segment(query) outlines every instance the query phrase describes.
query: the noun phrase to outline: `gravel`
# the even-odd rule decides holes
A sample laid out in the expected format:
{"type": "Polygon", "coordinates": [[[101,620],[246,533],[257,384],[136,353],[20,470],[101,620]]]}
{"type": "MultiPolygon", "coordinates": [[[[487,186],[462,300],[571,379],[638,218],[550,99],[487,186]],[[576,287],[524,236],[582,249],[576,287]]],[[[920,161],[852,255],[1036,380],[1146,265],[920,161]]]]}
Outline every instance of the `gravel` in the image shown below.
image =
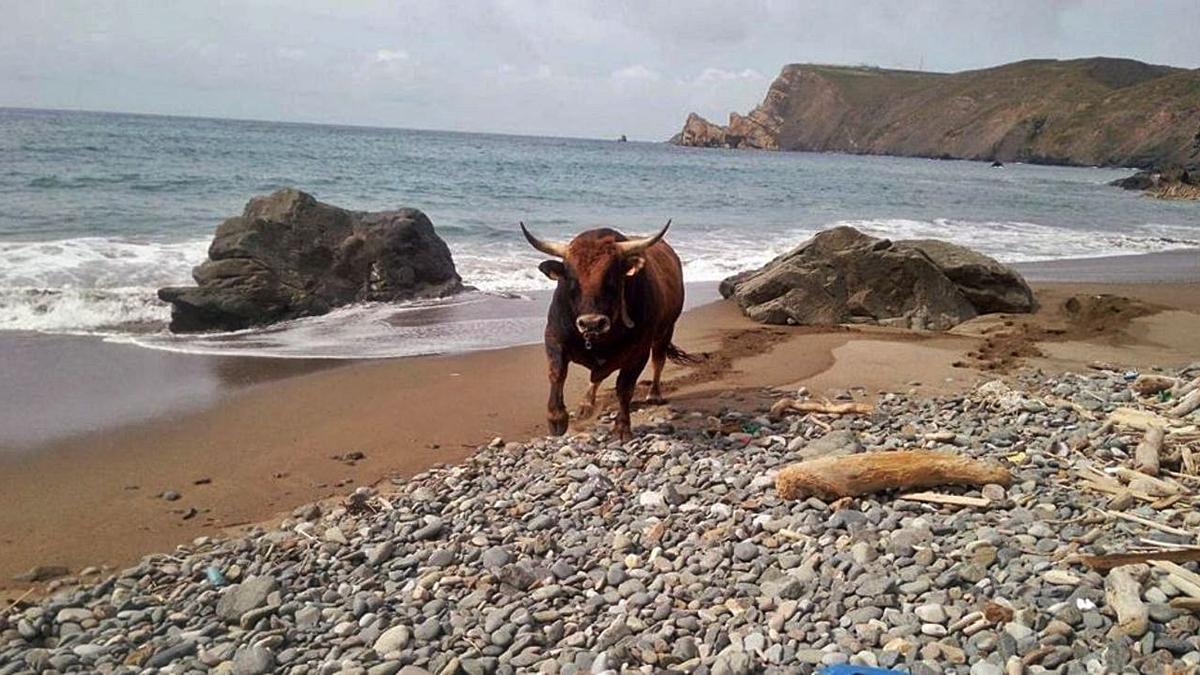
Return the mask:
{"type": "MultiPolygon", "coordinates": [[[[1136,447],[1139,433],[1103,425],[1104,415],[1125,401],[1130,375],[1109,371],[1055,377],[1032,371],[961,395],[932,398],[883,393],[874,414],[858,417],[784,416],[726,410],[712,417],[663,409],[627,444],[610,440],[611,417],[589,434],[487,445],[460,466],[439,467],[380,489],[359,488],[342,504],[302,507],[278,525],[231,539],[204,537],[109,576],[97,576],[0,617],[0,675],[50,668],[63,672],[137,673],[156,668],[163,673],[394,673],[808,672],[839,663],[899,668],[914,673],[1000,675],[1020,664],[1025,672],[1093,673],[1126,668],[1150,673],[1200,663],[1200,619],[1169,605],[1181,593],[1160,570],[1149,569],[1139,577],[1151,629],[1136,639],[1121,634],[1105,597],[1103,575],[1071,562],[1067,554],[1125,550],[1161,532],[1102,516],[1109,496],[1079,487],[1080,439],[1090,439],[1086,456],[1099,466],[1122,462],[1119,447],[1136,447]],[[871,495],[829,505],[817,499],[783,502],[773,489],[773,471],[805,456],[914,447],[942,448],[1012,464],[1013,485],[942,491],[992,500],[988,508],[957,508],[871,495]]],[[[1194,533],[1200,519],[1184,500],[1156,511],[1136,504],[1129,511],[1194,533]]]]}

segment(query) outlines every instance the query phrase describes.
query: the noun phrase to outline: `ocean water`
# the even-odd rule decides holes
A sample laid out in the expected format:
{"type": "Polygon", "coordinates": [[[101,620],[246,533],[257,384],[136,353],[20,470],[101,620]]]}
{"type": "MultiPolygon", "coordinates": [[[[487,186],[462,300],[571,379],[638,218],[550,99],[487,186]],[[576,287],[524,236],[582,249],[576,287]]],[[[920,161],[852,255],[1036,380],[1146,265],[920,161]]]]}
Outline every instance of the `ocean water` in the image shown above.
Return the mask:
{"type": "Polygon", "coordinates": [[[995,169],[984,163],[825,154],[701,150],[658,144],[111,114],[0,109],[0,330],[94,335],[109,340],[186,352],[339,358],[395,356],[482,348],[537,339],[540,310],[514,304],[534,302],[550,284],[535,268],[542,257],[527,246],[515,225],[520,219],[545,238],[565,238],[589,226],[606,225],[631,233],[647,233],[674,219],[669,240],[684,260],[687,282],[711,282],[770,260],[819,230],[844,223],[891,238],[938,237],[966,244],[1008,262],[1149,252],[1200,246],[1200,212],[1195,205],[1149,199],[1105,185],[1130,171],[1021,165],[995,169]],[[249,197],[287,186],[300,188],[331,204],[364,211],[409,206],[424,209],[452,250],[459,273],[480,291],[444,301],[344,308],[330,315],[237,334],[179,337],[164,333],[169,311],[154,295],[159,286],[189,283],[191,268],[203,260],[212,231],[222,219],[240,213],[249,197]]]}

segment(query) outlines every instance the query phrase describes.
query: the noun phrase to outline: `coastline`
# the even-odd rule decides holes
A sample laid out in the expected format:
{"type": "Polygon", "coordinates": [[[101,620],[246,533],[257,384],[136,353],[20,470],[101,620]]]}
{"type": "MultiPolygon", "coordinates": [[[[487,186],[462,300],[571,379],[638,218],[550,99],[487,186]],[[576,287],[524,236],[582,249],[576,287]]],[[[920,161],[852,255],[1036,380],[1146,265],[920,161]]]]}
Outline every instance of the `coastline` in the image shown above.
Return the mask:
{"type": "MultiPolygon", "coordinates": [[[[0,455],[0,594],[12,598],[27,587],[10,579],[36,565],[63,565],[74,571],[93,565],[121,566],[146,553],[245,524],[261,522],[303,504],[345,494],[351,487],[406,477],[433,466],[459,462],[493,439],[524,439],[544,435],[544,363],[539,345],[527,345],[463,354],[353,363],[288,373],[266,364],[250,365],[230,378],[245,385],[214,399],[120,427],[56,441],[34,452],[0,455]],[[182,494],[176,502],[158,498],[167,490],[182,494]],[[333,459],[356,451],[365,455],[359,460],[333,459]]],[[[802,384],[819,396],[843,391],[941,393],[961,390],[986,375],[957,365],[979,340],[967,334],[919,335],[900,330],[768,327],[748,322],[731,303],[717,302],[690,309],[680,321],[678,343],[691,352],[714,354],[706,366],[692,370],[668,367],[666,379],[673,410],[693,412],[756,408],[777,388],[792,389],[802,384]]],[[[1190,328],[1179,328],[1200,316],[1200,274],[1180,274],[1177,266],[1134,255],[1136,262],[1109,258],[1095,263],[1117,280],[1136,275],[1138,284],[1048,281],[1034,282],[1039,294],[1056,302],[1070,293],[1111,293],[1143,298],[1157,309],[1117,337],[1105,334],[1092,341],[1055,343],[1044,361],[1052,367],[1085,366],[1091,359],[1165,365],[1185,354],[1190,328]],[[1176,270],[1164,281],[1153,280],[1155,270],[1176,270]]],[[[567,398],[572,405],[582,392],[583,380],[577,367],[568,381],[567,398]]],[[[1064,272],[1029,263],[1021,268],[1034,279],[1064,272]]],[[[297,368],[296,361],[276,360],[279,367],[297,368]]],[[[645,410],[634,417],[635,427],[645,420],[645,410]]],[[[592,429],[594,420],[572,428],[592,429]]]]}

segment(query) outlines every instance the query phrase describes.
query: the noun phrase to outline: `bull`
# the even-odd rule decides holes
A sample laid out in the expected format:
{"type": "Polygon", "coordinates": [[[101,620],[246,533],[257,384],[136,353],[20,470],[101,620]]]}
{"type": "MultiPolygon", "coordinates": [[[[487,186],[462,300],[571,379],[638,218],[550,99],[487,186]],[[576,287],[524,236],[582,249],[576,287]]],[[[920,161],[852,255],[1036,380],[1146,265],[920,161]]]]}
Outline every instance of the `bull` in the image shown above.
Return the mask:
{"type": "Polygon", "coordinates": [[[522,234],[535,249],[556,259],[541,262],[539,270],[556,283],[544,335],[550,391],[547,409],[548,427],[555,436],[566,432],[569,418],[563,399],[563,389],[570,363],[576,363],[590,370],[590,387],[578,411],[578,418],[588,418],[594,411],[597,388],[612,372],[618,372],[616,387],[619,409],[614,432],[623,441],[631,439],[630,408],[636,384],[648,361],[654,366],[647,403],[662,403],[661,375],[665,360],[688,364],[695,359],[672,343],[674,328],[685,302],[681,260],[663,238],[672,223],[668,223],[654,236],[633,239],[606,227],[580,233],[568,243],[539,240],[521,223],[522,234]]]}

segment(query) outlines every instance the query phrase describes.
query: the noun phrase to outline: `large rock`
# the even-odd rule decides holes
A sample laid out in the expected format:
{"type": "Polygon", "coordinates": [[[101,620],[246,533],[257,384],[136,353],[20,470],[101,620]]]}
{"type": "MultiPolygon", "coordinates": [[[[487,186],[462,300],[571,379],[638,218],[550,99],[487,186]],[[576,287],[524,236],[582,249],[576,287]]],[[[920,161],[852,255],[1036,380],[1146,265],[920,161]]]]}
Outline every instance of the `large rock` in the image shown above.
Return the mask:
{"type": "Polygon", "coordinates": [[[367,301],[398,301],[421,297],[439,297],[463,290],[447,245],[437,236],[429,219],[416,208],[377,212],[353,212],[323,203],[302,191],[287,189],[250,200],[242,215],[228,219],[219,226],[209,249],[209,258],[192,272],[198,286],[161,288],[157,295],[173,305],[171,331],[235,330],[305,316],[322,314],[344,304],[367,301]]]}
{"type": "Polygon", "coordinates": [[[722,296],[736,300],[748,317],[765,323],[830,325],[844,323],[876,323],[942,331],[982,313],[1031,311],[1034,307],[1032,292],[1019,274],[991,259],[969,249],[936,241],[894,242],[869,236],[851,227],[838,227],[821,233],[759,269],[728,278],[719,285],[722,296]]]}
{"type": "Polygon", "coordinates": [[[980,314],[993,313],[1027,313],[1036,309],[1036,302],[1032,290],[1018,272],[990,257],[966,247],[939,240],[897,240],[896,246],[914,248],[926,254],[958,288],[980,314]]]}

